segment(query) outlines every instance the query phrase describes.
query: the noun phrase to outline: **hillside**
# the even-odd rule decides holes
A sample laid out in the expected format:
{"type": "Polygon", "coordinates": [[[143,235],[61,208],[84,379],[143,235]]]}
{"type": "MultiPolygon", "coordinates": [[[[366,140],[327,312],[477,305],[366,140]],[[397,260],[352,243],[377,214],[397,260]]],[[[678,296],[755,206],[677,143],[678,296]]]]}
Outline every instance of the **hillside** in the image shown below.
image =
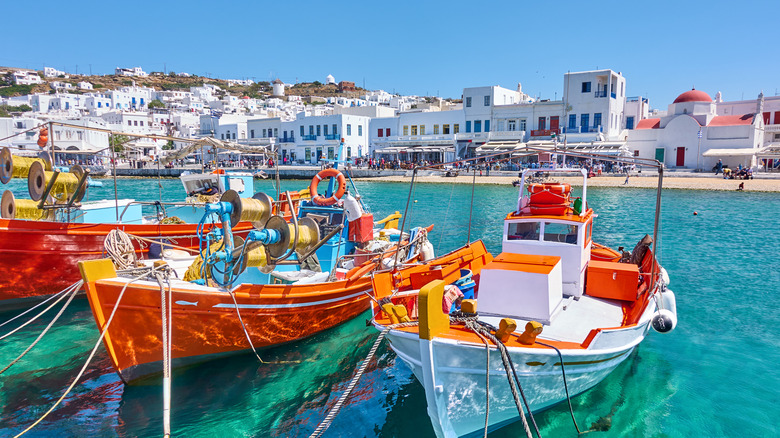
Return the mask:
{"type": "MultiPolygon", "coordinates": [[[[146,77],[131,77],[112,75],[72,75],[68,78],[43,78],[44,83],[31,86],[16,86],[6,81],[6,74],[20,69],[9,67],[0,67],[0,96],[5,97],[19,96],[34,93],[46,93],[53,92],[48,83],[55,81],[69,83],[76,87],[78,82],[85,81],[93,84],[95,92],[110,90],[133,85],[148,87],[158,90],[189,90],[190,87],[201,86],[205,83],[215,84],[232,95],[242,96],[246,95],[253,98],[266,98],[270,96],[272,91],[270,83],[265,81],[256,83],[250,86],[235,86],[229,87],[226,80],[203,77],[194,75],[190,77],[175,76],[171,73],[167,75],[160,73],[153,73],[146,77]]],[[[356,98],[365,95],[365,90],[358,88],[353,92],[338,93],[336,85],[326,85],[316,82],[310,83],[299,83],[285,90],[286,95],[331,97],[340,96],[351,98],[356,98]]],[[[74,88],[68,92],[76,94],[83,94],[91,91],[74,88]]]]}

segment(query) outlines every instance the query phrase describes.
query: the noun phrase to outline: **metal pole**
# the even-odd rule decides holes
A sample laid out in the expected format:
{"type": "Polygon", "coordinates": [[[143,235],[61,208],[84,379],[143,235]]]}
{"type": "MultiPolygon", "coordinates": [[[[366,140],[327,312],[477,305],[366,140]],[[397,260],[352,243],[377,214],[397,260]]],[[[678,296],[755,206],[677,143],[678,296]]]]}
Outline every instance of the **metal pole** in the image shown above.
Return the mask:
{"type": "MultiPolygon", "coordinates": [[[[655,216],[653,234],[653,246],[652,250],[654,259],[657,259],[657,241],[660,222],[661,202],[661,195],[663,180],[663,165],[659,162],[660,167],[658,169],[659,175],[657,193],[655,216]]],[[[656,263],[653,262],[651,270],[651,281],[654,286],[655,283],[656,267],[656,263]]]]}
{"type": "MultiPolygon", "coordinates": [[[[114,185],[115,199],[115,206],[116,222],[119,223],[118,199],[117,174],[116,170],[117,166],[116,160],[115,147],[114,145],[110,145],[113,169],[112,169],[114,185]]],[[[109,145],[111,136],[109,133],[109,145]]]]}
{"type": "MultiPolygon", "coordinates": [[[[400,246],[403,233],[407,216],[408,209],[411,202],[412,191],[413,191],[415,177],[417,173],[417,167],[414,167],[412,176],[411,181],[407,202],[404,213],[402,219],[402,223],[400,231],[399,240],[399,246],[400,246]]],[[[396,251],[393,270],[395,270],[397,266],[399,251],[396,251]]]]}
{"type": "Polygon", "coordinates": [[[467,246],[470,242],[471,227],[473,208],[474,194],[476,175],[476,165],[473,170],[472,193],[471,198],[470,213],[469,218],[468,233],[466,245],[467,243],[467,246]]]}
{"type": "Polygon", "coordinates": [[[698,139],[697,154],[697,170],[701,170],[700,163],[699,165],[701,153],[700,152],[701,138],[700,133],[701,135],[701,129],[697,135],[698,139]]]}

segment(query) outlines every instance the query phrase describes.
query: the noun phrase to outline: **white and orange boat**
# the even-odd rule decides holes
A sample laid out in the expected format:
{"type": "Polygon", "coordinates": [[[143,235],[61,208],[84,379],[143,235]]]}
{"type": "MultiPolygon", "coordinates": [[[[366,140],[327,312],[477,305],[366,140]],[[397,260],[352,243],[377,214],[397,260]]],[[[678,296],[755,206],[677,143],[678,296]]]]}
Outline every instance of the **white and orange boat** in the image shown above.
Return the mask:
{"type": "Polygon", "coordinates": [[[455,282],[459,275],[428,270],[433,282],[399,287],[383,274],[374,275],[375,298],[382,304],[373,306],[375,328],[386,332],[392,349],[411,369],[425,390],[428,414],[438,437],[457,437],[478,435],[522,419],[529,434],[532,427],[525,417],[585,391],[599,383],[641,343],[651,326],[660,332],[670,331],[676,324],[675,295],[667,287],[669,278],[657,261],[648,235],[638,244],[630,256],[591,242],[594,212],[587,205],[587,173],[582,170],[583,186],[581,198],[573,200],[569,184],[526,184],[526,173],[522,177],[517,208],[504,218],[502,253],[472,267],[476,299],[463,299],[458,309],[449,305],[459,293],[455,282]]]}

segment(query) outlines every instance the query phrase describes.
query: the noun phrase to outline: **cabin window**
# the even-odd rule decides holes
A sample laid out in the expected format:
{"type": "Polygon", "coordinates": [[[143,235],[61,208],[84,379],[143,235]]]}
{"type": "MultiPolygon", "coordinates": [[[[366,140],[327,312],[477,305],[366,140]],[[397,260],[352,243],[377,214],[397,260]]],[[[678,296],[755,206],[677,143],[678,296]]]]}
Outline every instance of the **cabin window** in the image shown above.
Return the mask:
{"type": "Polygon", "coordinates": [[[536,222],[523,222],[519,223],[509,223],[507,235],[508,240],[539,240],[540,232],[540,223],[536,222]]]}
{"type": "Polygon", "coordinates": [[[586,225],[585,239],[584,246],[587,246],[588,242],[590,242],[591,238],[592,228],[592,222],[589,221],[586,225]]]}
{"type": "Polygon", "coordinates": [[[572,225],[560,223],[545,222],[544,229],[544,241],[551,242],[555,242],[573,244],[577,243],[577,225],[572,225]]]}

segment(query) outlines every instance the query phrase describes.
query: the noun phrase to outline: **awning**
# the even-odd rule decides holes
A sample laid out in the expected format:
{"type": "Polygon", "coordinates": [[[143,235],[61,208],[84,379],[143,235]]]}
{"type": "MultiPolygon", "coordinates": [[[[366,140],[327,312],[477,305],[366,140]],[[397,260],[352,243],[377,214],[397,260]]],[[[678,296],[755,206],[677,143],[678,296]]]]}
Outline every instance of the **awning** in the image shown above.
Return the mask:
{"type": "Polygon", "coordinates": [[[733,148],[729,149],[710,149],[704,152],[701,156],[708,157],[718,157],[741,156],[752,156],[764,152],[766,148],[733,148]]]}

